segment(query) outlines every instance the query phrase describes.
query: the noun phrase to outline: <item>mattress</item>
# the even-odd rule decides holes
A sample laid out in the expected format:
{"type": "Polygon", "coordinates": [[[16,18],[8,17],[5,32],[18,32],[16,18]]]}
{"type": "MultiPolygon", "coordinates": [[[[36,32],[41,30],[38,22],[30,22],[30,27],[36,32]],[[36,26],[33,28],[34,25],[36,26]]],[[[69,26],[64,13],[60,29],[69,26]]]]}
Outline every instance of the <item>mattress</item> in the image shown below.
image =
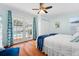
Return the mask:
{"type": "Polygon", "coordinates": [[[44,43],[43,52],[44,52],[50,56],[73,56],[71,55],[78,56],[79,54],[79,43],[73,42],[69,42],[71,41],[73,37],[70,35],[59,34],[57,35],[48,37],[44,39],[44,43]]]}

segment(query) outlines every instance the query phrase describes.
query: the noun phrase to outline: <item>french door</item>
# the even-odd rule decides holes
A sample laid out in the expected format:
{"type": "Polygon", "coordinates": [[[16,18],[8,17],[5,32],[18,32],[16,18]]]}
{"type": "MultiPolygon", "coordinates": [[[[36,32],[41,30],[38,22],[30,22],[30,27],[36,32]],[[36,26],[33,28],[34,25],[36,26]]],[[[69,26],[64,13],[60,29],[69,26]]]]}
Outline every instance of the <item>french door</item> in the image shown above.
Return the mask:
{"type": "Polygon", "coordinates": [[[22,21],[15,19],[17,20],[13,20],[14,24],[13,22],[13,38],[14,44],[17,43],[25,41],[32,39],[32,24],[29,24],[25,23],[22,21]]]}

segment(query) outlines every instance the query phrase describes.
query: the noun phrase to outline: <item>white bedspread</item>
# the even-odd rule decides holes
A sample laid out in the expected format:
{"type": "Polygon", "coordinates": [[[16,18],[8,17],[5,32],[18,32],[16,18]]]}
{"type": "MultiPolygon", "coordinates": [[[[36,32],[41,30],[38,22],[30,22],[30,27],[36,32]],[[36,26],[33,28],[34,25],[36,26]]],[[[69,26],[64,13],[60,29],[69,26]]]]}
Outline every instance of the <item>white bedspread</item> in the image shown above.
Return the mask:
{"type": "Polygon", "coordinates": [[[52,55],[59,56],[68,56],[75,55],[73,56],[77,55],[75,56],[79,55],[79,43],[77,42],[69,42],[71,41],[73,37],[70,35],[59,34],[57,35],[48,37],[44,39],[44,43],[43,52],[44,52],[50,56],[54,56],[52,55]]]}

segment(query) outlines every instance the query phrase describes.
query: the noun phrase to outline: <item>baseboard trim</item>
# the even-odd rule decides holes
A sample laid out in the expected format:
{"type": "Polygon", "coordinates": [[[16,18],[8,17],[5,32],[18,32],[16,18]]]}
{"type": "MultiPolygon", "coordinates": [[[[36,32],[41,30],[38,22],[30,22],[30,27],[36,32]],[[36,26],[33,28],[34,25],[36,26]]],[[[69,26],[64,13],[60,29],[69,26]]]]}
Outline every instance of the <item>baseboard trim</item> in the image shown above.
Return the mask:
{"type": "Polygon", "coordinates": [[[26,40],[28,41],[19,42],[12,45],[15,45],[20,44],[26,42],[34,40],[35,39],[30,39],[32,40],[26,40]]]}

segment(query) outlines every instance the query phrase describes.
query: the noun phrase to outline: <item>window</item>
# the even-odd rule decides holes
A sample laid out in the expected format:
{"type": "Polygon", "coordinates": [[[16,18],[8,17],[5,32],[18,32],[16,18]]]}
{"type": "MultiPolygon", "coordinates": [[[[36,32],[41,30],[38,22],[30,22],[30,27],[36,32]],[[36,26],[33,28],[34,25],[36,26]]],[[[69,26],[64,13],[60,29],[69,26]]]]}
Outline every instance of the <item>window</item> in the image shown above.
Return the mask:
{"type": "Polygon", "coordinates": [[[26,38],[31,39],[32,37],[32,24],[27,24],[26,29],[26,38]]]}
{"type": "Polygon", "coordinates": [[[18,18],[20,19],[14,19],[13,22],[14,23],[13,26],[13,32],[14,30],[13,35],[15,40],[19,39],[23,39],[23,35],[24,33],[22,32],[26,32],[26,38],[32,38],[32,24],[26,24],[28,23],[22,24],[25,22],[20,20],[24,20],[22,19],[18,18]],[[24,27],[25,25],[25,29],[24,27]]]}
{"type": "Polygon", "coordinates": [[[22,39],[23,34],[22,36],[23,28],[23,24],[20,20],[16,19],[14,19],[13,22],[14,23],[13,28],[14,30],[13,34],[14,40],[17,40],[20,39],[18,40],[22,39]]]}
{"type": "Polygon", "coordinates": [[[14,14],[13,19],[13,38],[14,44],[17,43],[21,42],[32,39],[32,23],[29,24],[28,21],[30,20],[23,21],[26,19],[20,16],[15,16],[14,14]]]}

